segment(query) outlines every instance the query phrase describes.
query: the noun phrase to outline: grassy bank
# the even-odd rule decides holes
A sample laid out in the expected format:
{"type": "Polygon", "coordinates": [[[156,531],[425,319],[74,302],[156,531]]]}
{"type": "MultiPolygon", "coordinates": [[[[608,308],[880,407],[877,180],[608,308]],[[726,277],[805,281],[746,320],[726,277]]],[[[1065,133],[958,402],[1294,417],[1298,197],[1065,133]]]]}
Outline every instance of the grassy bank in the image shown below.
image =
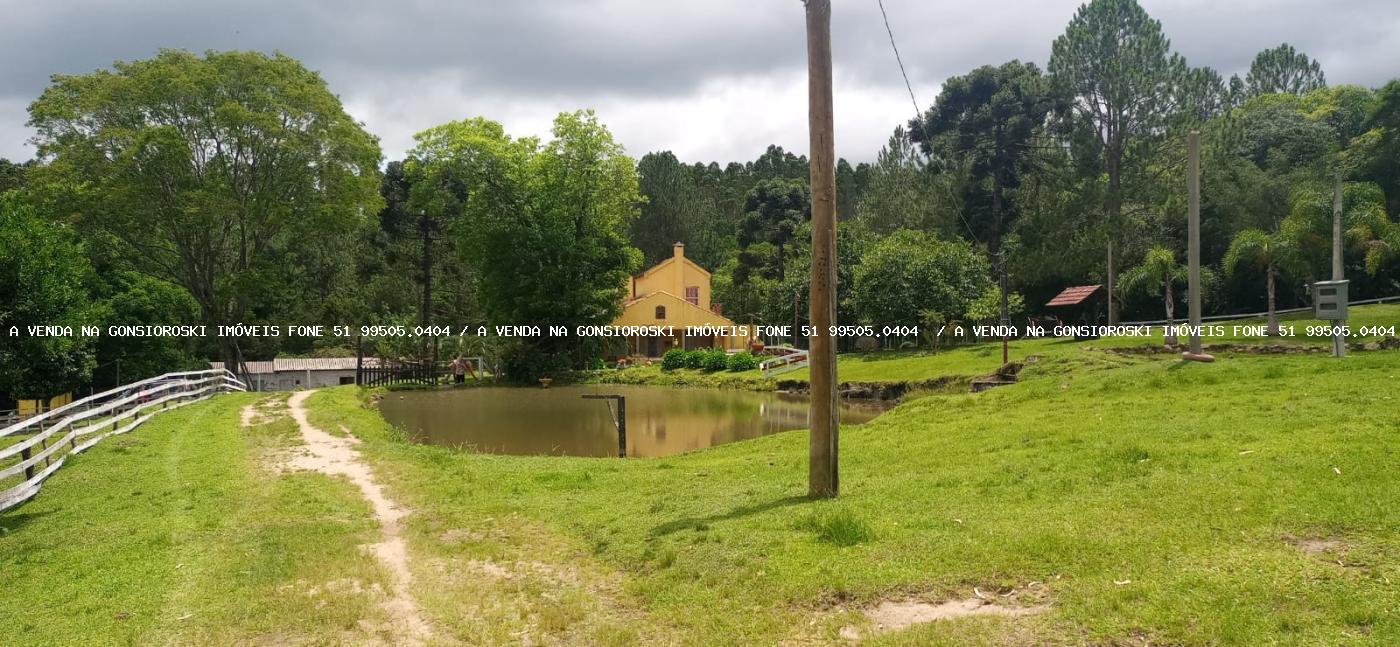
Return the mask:
{"type": "Polygon", "coordinates": [[[615,460],[481,456],[403,444],[351,388],[326,391],[310,401],[322,425],[345,425],[367,440],[365,449],[414,512],[408,525],[421,576],[443,587],[426,606],[439,620],[464,632],[484,631],[466,621],[483,611],[462,608],[463,597],[487,593],[493,620],[542,640],[597,642],[646,630],[649,638],[691,644],[841,642],[842,630],[874,631],[857,609],[909,595],[934,601],[983,594],[1046,607],[1045,612],[1015,618],[975,617],[872,636],[871,644],[1218,643],[1385,644],[1400,640],[1400,519],[1390,513],[1400,502],[1400,459],[1393,448],[1400,353],[1379,351],[1336,362],[1323,357],[1240,357],[1210,365],[1151,359],[1114,364],[1050,360],[1037,379],[984,394],[932,396],[911,402],[872,422],[843,431],[843,495],[838,501],[808,502],[805,493],[806,439],[799,431],[665,459],[615,460]]]}

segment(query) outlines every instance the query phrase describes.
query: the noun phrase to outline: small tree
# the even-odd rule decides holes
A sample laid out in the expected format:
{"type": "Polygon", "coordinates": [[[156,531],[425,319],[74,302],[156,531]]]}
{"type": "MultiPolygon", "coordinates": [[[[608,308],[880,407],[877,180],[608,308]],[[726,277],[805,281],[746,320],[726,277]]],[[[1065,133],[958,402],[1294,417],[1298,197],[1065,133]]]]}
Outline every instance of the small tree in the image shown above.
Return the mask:
{"type": "Polygon", "coordinates": [[[1282,231],[1270,234],[1258,229],[1250,229],[1239,232],[1232,241],[1224,258],[1224,268],[1228,274],[1232,274],[1242,265],[1248,264],[1263,270],[1266,276],[1267,304],[1267,335],[1276,336],[1280,332],[1276,309],[1276,278],[1283,272],[1294,272],[1300,267],[1302,258],[1296,241],[1293,237],[1282,231]]]}
{"type": "Polygon", "coordinates": [[[1160,246],[1155,246],[1147,252],[1142,263],[1124,273],[1120,280],[1120,289],[1126,294],[1136,292],[1163,296],[1167,327],[1164,343],[1168,345],[1177,345],[1178,337],[1174,329],[1174,284],[1188,279],[1188,267],[1177,262],[1173,251],[1160,246]]]}

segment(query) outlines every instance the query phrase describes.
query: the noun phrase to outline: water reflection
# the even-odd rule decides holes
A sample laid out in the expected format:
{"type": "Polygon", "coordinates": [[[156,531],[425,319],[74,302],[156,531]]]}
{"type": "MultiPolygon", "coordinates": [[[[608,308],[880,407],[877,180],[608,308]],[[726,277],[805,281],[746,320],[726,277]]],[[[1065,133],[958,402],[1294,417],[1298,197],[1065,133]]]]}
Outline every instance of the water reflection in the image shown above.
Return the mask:
{"type": "MultiPolygon", "coordinates": [[[[385,419],[406,431],[419,442],[467,448],[483,452],[522,455],[616,456],[618,446],[611,402],[580,398],[585,393],[615,393],[625,396],[629,456],[663,456],[807,426],[808,400],[803,396],[745,391],[611,385],[558,386],[548,389],[497,387],[390,393],[379,404],[385,419]]],[[[842,424],[860,424],[878,415],[879,409],[842,405],[842,424]]]]}

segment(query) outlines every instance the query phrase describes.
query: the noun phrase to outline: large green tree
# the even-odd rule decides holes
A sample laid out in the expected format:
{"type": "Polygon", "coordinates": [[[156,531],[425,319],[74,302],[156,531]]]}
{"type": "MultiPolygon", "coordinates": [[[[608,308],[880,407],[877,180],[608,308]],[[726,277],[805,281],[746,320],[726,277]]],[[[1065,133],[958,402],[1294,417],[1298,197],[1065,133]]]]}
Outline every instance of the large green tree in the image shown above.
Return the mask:
{"type": "Polygon", "coordinates": [[[786,265],[794,247],[803,244],[804,227],[811,219],[811,210],[809,190],[805,182],[793,179],[770,179],[761,181],[751,190],[745,202],[745,212],[738,231],[738,243],[740,251],[737,281],[741,284],[754,274],[780,281],[786,276],[786,265]]]}
{"type": "Polygon", "coordinates": [[[1303,95],[1327,85],[1325,75],[1319,63],[1285,42],[1277,47],[1259,52],[1253,61],[1244,81],[1246,91],[1249,96],[1256,96],[1279,93],[1286,94],[1303,95]]]}
{"type": "MultiPolygon", "coordinates": [[[[114,68],[81,75],[59,75],[29,109],[40,158],[48,162],[41,179],[54,204],[71,211],[84,229],[100,232],[120,246],[122,258],[136,270],[183,285],[199,304],[204,321],[211,326],[243,322],[256,315],[253,305],[270,306],[269,289],[311,246],[334,247],[378,209],[378,142],[344,111],[321,77],[290,57],[252,52],[209,52],[202,56],[179,50],[163,50],[153,59],[115,63],[114,68]]],[[[242,359],[238,340],[221,336],[218,341],[221,358],[232,366],[242,359]]]]}
{"type": "MultiPolygon", "coordinates": [[[[1190,72],[1182,58],[1171,52],[1170,43],[1157,20],[1151,18],[1135,0],[1094,0],[1081,6],[1063,34],[1054,41],[1048,69],[1055,82],[1072,97],[1072,114],[1074,126],[1088,132],[1089,152],[1102,170],[1107,182],[1103,193],[1104,231],[1109,247],[1108,280],[1111,286],[1116,277],[1115,248],[1121,248],[1124,224],[1125,185],[1146,175],[1168,128],[1183,102],[1182,87],[1190,72]]],[[[1109,322],[1117,321],[1117,301],[1110,290],[1109,322]]],[[[1184,99],[1198,98],[1199,90],[1184,99]]]]}
{"type": "Polygon", "coordinates": [[[926,146],[925,154],[958,160],[965,171],[963,209],[973,236],[986,243],[989,254],[995,258],[1000,251],[1002,239],[1018,212],[1006,194],[1020,186],[1022,176],[1034,162],[1038,134],[1057,102],[1049,84],[1036,65],[1013,60],[1000,66],[984,66],[946,81],[935,103],[923,117],[911,123],[910,137],[926,146]]]}
{"type": "MultiPolygon", "coordinates": [[[[544,145],[534,138],[511,138],[500,124],[481,118],[446,123],[420,133],[405,165],[409,174],[423,179],[413,187],[412,208],[438,212],[460,210],[461,259],[477,269],[481,304],[490,323],[504,325],[573,326],[607,323],[620,313],[628,276],[640,267],[641,254],[628,243],[627,232],[641,200],[635,164],[591,111],[560,114],[554,122],[553,139],[544,145]],[[464,191],[443,191],[445,177],[456,178],[464,191]]],[[[521,341],[505,359],[505,370],[515,379],[530,380],[585,362],[589,339],[545,336],[521,341]]]]}
{"type": "Polygon", "coordinates": [[[43,220],[14,192],[0,193],[0,394],[7,393],[17,398],[46,398],[69,390],[86,381],[93,368],[93,338],[81,336],[79,326],[86,324],[95,325],[97,311],[86,288],[92,270],[79,239],[69,228],[43,220]],[[28,326],[70,327],[72,335],[44,333],[32,336],[28,326]]]}
{"type": "Polygon", "coordinates": [[[851,300],[860,322],[875,325],[921,325],[924,313],[936,312],[949,321],[963,317],[971,303],[991,287],[989,266],[985,257],[964,240],[942,240],[919,231],[900,230],[870,245],[854,273],[851,300]]]}

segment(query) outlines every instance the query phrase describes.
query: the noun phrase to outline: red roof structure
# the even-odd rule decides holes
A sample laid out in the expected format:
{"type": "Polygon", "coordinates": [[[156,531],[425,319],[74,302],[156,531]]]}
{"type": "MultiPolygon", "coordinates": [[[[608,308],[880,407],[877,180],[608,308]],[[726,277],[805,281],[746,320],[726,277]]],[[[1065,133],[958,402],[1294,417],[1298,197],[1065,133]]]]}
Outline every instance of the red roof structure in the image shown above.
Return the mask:
{"type": "Polygon", "coordinates": [[[1045,304],[1048,307],[1077,305],[1083,302],[1100,290],[1102,286],[1098,284],[1093,285],[1075,286],[1066,288],[1054,298],[1045,304]]]}

